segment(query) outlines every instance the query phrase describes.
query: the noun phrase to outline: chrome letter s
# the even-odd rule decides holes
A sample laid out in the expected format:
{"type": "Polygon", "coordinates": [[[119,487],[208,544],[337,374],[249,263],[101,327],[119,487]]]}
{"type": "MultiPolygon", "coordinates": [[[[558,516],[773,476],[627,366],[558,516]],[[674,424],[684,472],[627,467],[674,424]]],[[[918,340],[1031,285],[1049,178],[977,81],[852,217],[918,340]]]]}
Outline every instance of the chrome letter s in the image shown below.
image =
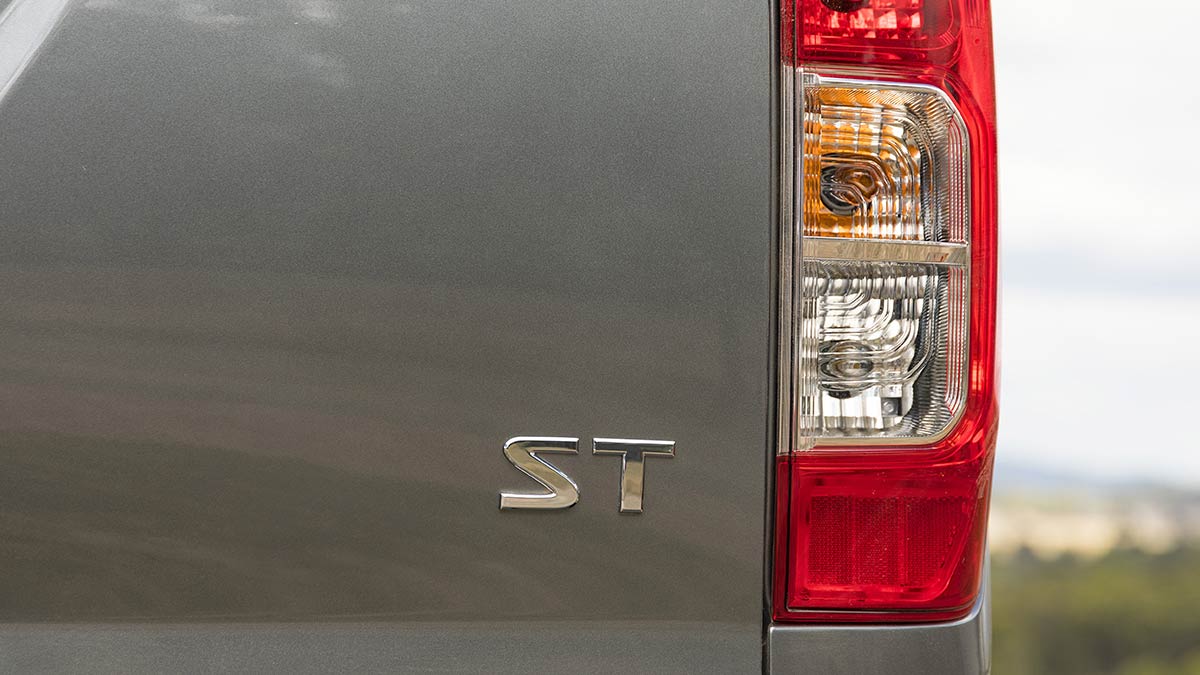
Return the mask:
{"type": "Polygon", "coordinates": [[[500,493],[500,509],[564,509],[575,505],[579,499],[579,487],[564,473],[540,457],[538,453],[578,454],[578,439],[562,437],[514,437],[504,443],[504,455],[513,466],[542,485],[550,493],[500,493]]]}

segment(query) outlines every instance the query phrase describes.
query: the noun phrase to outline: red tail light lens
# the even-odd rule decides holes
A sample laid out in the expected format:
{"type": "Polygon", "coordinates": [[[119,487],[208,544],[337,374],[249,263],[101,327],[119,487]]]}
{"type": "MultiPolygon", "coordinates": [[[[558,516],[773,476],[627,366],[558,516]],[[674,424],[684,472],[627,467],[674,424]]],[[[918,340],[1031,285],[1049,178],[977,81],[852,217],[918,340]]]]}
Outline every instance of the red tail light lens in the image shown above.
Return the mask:
{"type": "Polygon", "coordinates": [[[792,173],[785,177],[781,243],[780,420],[773,611],[776,621],[925,621],[956,618],[968,612],[979,592],[996,424],[996,215],[994,109],[989,16],[986,0],[795,0],[782,8],[784,72],[794,74],[788,90],[796,121],[783,135],[792,173]]]}
{"type": "Polygon", "coordinates": [[[931,0],[799,0],[804,54],[819,57],[823,54],[842,52],[848,57],[861,56],[865,50],[871,50],[872,60],[919,60],[951,48],[955,45],[959,23],[954,3],[931,0]]]}

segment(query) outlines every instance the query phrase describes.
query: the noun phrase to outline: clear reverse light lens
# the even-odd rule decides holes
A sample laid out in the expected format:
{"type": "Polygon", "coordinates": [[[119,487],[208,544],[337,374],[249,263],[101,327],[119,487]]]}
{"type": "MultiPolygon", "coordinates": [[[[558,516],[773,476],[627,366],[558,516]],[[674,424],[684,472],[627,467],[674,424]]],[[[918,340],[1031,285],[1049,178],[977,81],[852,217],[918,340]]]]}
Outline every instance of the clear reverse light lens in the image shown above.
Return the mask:
{"type": "Polygon", "coordinates": [[[816,368],[815,387],[801,398],[801,408],[812,416],[804,424],[822,437],[915,437],[935,435],[950,422],[961,407],[966,356],[965,325],[965,277],[963,268],[919,264],[807,261],[804,282],[804,306],[812,311],[802,319],[813,334],[807,366],[816,368]]]}

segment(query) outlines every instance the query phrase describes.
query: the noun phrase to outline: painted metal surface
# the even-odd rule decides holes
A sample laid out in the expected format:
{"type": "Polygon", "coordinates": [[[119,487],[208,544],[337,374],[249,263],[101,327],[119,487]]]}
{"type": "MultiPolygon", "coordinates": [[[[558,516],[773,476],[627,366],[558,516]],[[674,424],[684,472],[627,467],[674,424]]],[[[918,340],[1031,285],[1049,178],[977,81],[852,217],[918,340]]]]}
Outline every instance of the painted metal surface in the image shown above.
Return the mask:
{"type": "Polygon", "coordinates": [[[983,590],[970,614],[962,619],[949,623],[883,626],[861,625],[813,626],[774,624],[768,630],[768,660],[766,672],[772,675],[805,675],[816,673],[827,675],[850,675],[908,673],[927,675],[988,675],[991,671],[991,643],[989,574],[985,566],[983,590]]]}
{"type": "Polygon", "coordinates": [[[31,625],[7,627],[0,634],[0,671],[28,675],[79,672],[159,675],[163,673],[314,673],[576,673],[589,674],[638,673],[669,674],[761,672],[759,659],[747,666],[741,644],[741,630],[731,625],[621,621],[602,621],[580,625],[529,621],[519,633],[510,624],[460,623],[286,624],[98,625],[31,625]]]}
{"type": "Polygon", "coordinates": [[[655,663],[673,643],[683,661],[761,667],[763,542],[770,366],[771,7],[758,1],[560,3],[291,0],[80,0],[65,6],[0,102],[0,582],[0,621],[100,623],[375,621],[401,646],[429,639],[417,626],[449,621],[511,667],[540,664],[536,619],[596,639],[621,621],[646,628],[609,638],[632,663],[655,663]],[[633,518],[616,513],[615,464],[585,455],[555,457],[585,496],[575,508],[548,512],[499,512],[496,492],[526,485],[505,459],[501,445],[515,435],[674,439],[678,457],[652,466],[652,508],[633,518]],[[681,621],[692,627],[687,641],[643,638],[681,621]]]}

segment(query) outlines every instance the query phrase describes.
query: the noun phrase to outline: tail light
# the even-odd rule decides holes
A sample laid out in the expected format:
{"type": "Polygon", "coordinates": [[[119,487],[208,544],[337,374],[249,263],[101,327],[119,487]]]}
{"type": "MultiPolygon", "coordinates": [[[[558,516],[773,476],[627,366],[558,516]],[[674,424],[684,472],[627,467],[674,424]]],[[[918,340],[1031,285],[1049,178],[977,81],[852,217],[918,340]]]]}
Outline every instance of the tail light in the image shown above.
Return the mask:
{"type": "Polygon", "coordinates": [[[930,621],[964,616],[979,593],[996,422],[995,368],[996,228],[994,110],[989,9],[986,0],[785,0],[782,7],[783,103],[784,174],[781,235],[779,437],[773,612],[777,621],[930,621]]]}

